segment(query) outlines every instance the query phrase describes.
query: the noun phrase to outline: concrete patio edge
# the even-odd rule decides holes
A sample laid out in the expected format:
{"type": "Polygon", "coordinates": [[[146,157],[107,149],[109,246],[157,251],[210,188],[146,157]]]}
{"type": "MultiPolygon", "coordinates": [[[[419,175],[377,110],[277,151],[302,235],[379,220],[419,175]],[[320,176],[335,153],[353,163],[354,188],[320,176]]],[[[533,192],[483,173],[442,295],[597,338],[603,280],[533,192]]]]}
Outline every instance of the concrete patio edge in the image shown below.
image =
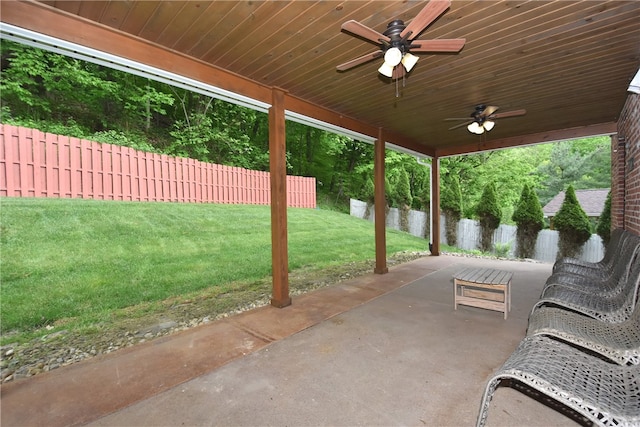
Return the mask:
{"type": "Polygon", "coordinates": [[[84,424],[176,386],[213,370],[235,359],[260,349],[275,341],[280,340],[410,283],[456,261],[445,257],[425,257],[393,268],[385,275],[369,274],[295,297],[292,305],[282,309],[266,306],[178,333],[87,360],[32,377],[0,386],[2,406],[0,419],[3,425],[35,425],[64,426],[84,424]]]}

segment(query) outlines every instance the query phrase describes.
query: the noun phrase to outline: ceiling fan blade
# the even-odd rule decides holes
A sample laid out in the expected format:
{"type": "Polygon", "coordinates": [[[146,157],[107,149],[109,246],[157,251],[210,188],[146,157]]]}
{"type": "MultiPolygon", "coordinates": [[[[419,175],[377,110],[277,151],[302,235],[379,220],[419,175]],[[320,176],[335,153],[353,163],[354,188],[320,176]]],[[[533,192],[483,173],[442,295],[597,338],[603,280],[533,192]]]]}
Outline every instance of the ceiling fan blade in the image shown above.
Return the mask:
{"type": "Polygon", "coordinates": [[[390,38],[354,20],[350,20],[342,24],[341,28],[346,31],[353,34],[357,35],[363,38],[376,44],[380,44],[380,39],[390,43],[390,38]]]}
{"type": "Polygon", "coordinates": [[[467,121],[472,120],[468,117],[464,117],[466,118],[445,118],[444,121],[456,121],[463,120],[467,121]]]}
{"type": "Polygon", "coordinates": [[[411,52],[459,52],[465,44],[466,39],[435,39],[433,40],[415,40],[411,42],[411,52]]]}
{"type": "Polygon", "coordinates": [[[486,106],[482,111],[480,115],[480,116],[487,117],[492,115],[499,107],[495,106],[486,106]]]}
{"type": "Polygon", "coordinates": [[[352,68],[356,66],[367,62],[371,60],[379,58],[383,56],[383,51],[379,50],[368,54],[351,60],[342,64],[341,64],[336,67],[338,71],[345,71],[352,68]]]}
{"type": "Polygon", "coordinates": [[[515,110],[501,113],[497,113],[490,116],[492,118],[490,119],[506,118],[510,117],[521,116],[526,114],[526,110],[525,109],[521,109],[519,110],[515,110]]]}
{"type": "Polygon", "coordinates": [[[466,126],[473,122],[473,120],[467,120],[467,121],[454,126],[448,129],[449,130],[453,130],[461,127],[466,126]]]}
{"type": "Polygon", "coordinates": [[[450,7],[451,1],[449,0],[431,0],[406,27],[400,34],[402,38],[410,32],[409,41],[416,37],[429,25],[450,7]]]}

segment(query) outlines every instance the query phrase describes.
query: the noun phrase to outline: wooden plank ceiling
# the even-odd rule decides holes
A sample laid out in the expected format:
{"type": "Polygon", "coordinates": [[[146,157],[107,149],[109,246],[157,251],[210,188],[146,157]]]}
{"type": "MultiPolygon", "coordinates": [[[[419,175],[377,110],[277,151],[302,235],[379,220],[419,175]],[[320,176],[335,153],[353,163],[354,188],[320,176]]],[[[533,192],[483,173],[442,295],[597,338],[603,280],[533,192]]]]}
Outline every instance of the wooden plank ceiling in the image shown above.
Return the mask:
{"type": "Polygon", "coordinates": [[[264,85],[280,87],[297,97],[376,127],[381,127],[416,143],[423,153],[447,155],[480,149],[544,141],[612,129],[627,97],[627,87],[640,66],[640,1],[453,1],[449,10],[421,33],[419,39],[466,38],[466,44],[459,54],[421,54],[416,66],[399,85],[400,96],[396,98],[396,84],[376,72],[383,59],[378,59],[344,72],[337,72],[336,65],[377,50],[376,45],[341,31],[341,23],[354,19],[382,33],[393,19],[401,19],[408,23],[427,3],[422,1],[117,1],[42,1],[46,5],[146,40],[248,78],[264,85]],[[480,136],[469,133],[465,127],[447,130],[457,122],[445,121],[449,117],[469,117],[476,104],[499,106],[499,112],[526,108],[526,116],[498,119],[493,130],[480,136]]]}

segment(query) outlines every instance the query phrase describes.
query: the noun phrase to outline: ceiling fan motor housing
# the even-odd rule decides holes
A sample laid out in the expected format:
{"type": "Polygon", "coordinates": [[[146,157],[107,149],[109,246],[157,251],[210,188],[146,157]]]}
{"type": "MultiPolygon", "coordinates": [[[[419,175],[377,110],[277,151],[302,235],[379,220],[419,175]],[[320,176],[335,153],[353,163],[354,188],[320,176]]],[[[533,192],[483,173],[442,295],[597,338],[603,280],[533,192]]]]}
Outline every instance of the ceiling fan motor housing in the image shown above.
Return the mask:
{"type": "Polygon", "coordinates": [[[399,49],[403,54],[409,52],[411,43],[407,40],[410,35],[409,33],[404,39],[400,35],[406,26],[402,20],[393,20],[387,25],[387,29],[382,34],[390,38],[390,43],[385,41],[381,39],[380,41],[383,45],[383,52],[387,50],[394,47],[399,49]]]}
{"type": "Polygon", "coordinates": [[[486,117],[482,115],[486,108],[486,105],[482,104],[475,107],[475,111],[469,116],[472,118],[479,124],[482,124],[486,119],[486,117]]]}

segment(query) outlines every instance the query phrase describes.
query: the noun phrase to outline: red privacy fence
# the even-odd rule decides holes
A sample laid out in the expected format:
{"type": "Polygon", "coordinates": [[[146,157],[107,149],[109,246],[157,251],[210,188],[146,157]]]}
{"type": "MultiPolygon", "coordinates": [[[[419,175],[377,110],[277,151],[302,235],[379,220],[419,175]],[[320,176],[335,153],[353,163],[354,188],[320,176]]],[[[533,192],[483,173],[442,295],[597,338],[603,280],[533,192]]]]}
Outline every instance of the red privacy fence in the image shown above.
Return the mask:
{"type": "MultiPolygon", "coordinates": [[[[139,151],[130,148],[41,132],[33,129],[0,124],[0,196],[21,197],[85,198],[111,200],[182,202],[240,204],[270,204],[270,173],[201,162],[196,160],[139,151]]],[[[315,178],[287,176],[287,202],[290,207],[316,208],[315,178]]]]}

